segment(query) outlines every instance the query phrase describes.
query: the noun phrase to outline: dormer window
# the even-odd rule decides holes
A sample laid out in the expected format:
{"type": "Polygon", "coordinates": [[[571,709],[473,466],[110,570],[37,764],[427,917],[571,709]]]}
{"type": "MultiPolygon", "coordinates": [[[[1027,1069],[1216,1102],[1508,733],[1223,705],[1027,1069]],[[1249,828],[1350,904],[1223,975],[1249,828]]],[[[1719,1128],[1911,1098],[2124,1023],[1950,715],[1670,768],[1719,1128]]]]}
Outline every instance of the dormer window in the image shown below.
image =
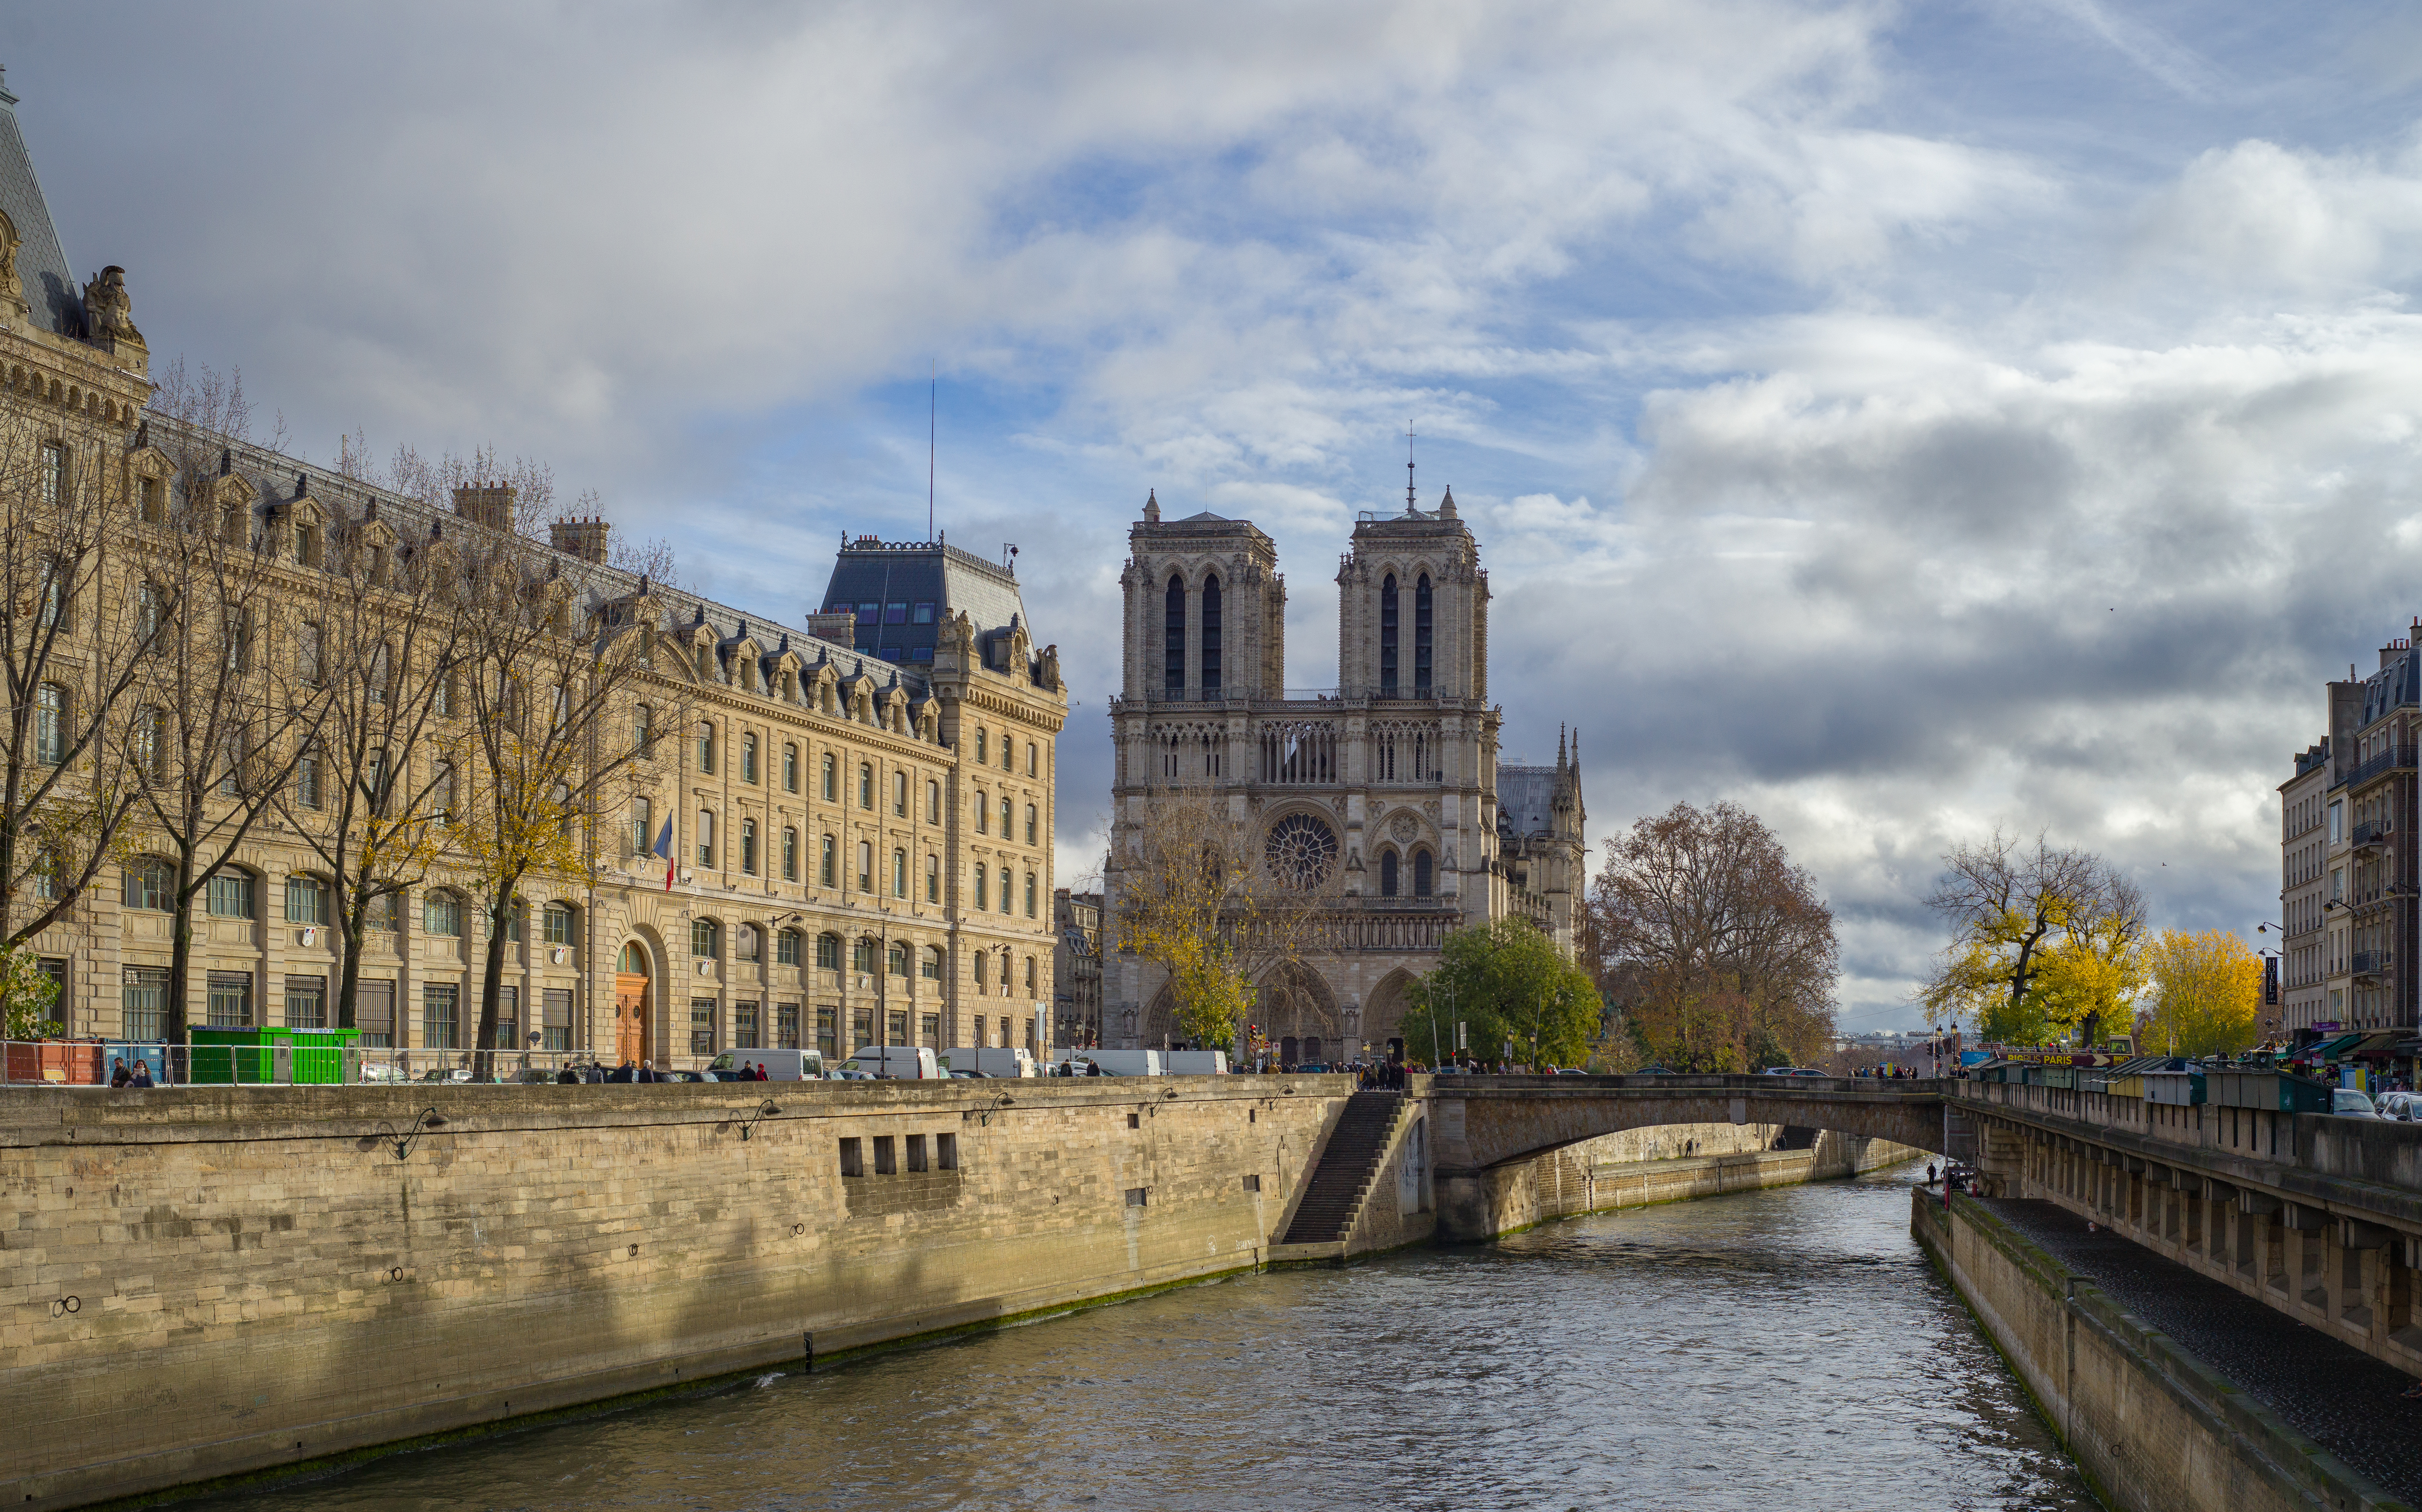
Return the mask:
{"type": "Polygon", "coordinates": [[[314,568],[319,566],[321,558],[320,532],[317,525],[298,520],[294,533],[294,559],[298,565],[314,568]]]}

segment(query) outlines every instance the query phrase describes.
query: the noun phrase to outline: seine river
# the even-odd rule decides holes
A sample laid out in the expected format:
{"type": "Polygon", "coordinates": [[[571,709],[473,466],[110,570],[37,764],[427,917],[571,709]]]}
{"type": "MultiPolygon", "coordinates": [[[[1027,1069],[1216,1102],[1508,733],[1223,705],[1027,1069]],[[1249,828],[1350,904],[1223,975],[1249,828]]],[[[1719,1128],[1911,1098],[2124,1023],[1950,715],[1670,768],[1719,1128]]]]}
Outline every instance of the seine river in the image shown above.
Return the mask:
{"type": "Polygon", "coordinates": [[[2093,1508],[2097,1505],[1992,1349],[1907,1236],[1911,1167],[1854,1181],[1723,1197],[1551,1225],[1484,1249],[1410,1252],[1352,1267],[1248,1277],[681,1401],[378,1460],[338,1475],[210,1504],[298,1512],[482,1507],[543,1512],[624,1508],[1426,1508],[1921,1509],[2093,1508]]]}

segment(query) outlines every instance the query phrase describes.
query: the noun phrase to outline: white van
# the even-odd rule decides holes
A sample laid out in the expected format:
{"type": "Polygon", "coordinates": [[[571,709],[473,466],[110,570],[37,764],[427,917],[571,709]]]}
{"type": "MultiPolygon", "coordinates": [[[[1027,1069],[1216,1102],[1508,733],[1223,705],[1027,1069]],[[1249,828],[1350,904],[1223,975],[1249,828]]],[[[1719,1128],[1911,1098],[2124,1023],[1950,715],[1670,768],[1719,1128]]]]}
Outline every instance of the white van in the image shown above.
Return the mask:
{"type": "Polygon", "coordinates": [[[1029,1051],[1021,1047],[996,1048],[990,1047],[960,1047],[949,1051],[943,1059],[949,1072],[975,1072],[987,1077],[1001,1078],[1031,1078],[1041,1074],[1029,1051]]]}
{"type": "Polygon", "coordinates": [[[944,1075],[932,1049],[924,1047],[866,1046],[858,1047],[840,1069],[844,1072],[856,1071],[881,1079],[937,1079],[944,1075]]]}
{"type": "Polygon", "coordinates": [[[1229,1069],[1225,1050],[1178,1050],[1161,1053],[1166,1075],[1225,1075],[1229,1069]]]}
{"type": "MultiPolygon", "coordinates": [[[[1104,1076],[1159,1076],[1165,1074],[1162,1052],[1156,1050],[1087,1049],[1060,1051],[1059,1061],[1063,1066],[1072,1062],[1091,1062],[1104,1076]]],[[[1072,1071],[1060,1074],[1090,1075],[1080,1063],[1072,1071]]]]}
{"type": "Polygon", "coordinates": [[[752,1069],[762,1066],[766,1079],[787,1081],[824,1079],[825,1068],[820,1052],[810,1049],[780,1049],[754,1048],[726,1052],[716,1057],[708,1069],[709,1078],[718,1081],[737,1080],[739,1068],[744,1063],[752,1069]]]}

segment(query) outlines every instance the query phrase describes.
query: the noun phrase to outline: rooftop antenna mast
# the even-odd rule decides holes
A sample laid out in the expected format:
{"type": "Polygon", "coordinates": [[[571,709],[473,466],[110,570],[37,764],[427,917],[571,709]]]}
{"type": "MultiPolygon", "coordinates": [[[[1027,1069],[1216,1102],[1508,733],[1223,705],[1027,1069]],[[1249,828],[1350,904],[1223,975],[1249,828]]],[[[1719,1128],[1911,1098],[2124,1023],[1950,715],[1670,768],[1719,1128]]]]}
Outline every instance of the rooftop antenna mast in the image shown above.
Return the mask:
{"type": "Polygon", "coordinates": [[[928,542],[935,540],[935,468],[937,448],[937,358],[935,358],[929,375],[929,518],[928,542]]]}
{"type": "Polygon", "coordinates": [[[1408,516],[1416,512],[1415,499],[1413,449],[1415,433],[1412,424],[1408,419],[1408,516]]]}

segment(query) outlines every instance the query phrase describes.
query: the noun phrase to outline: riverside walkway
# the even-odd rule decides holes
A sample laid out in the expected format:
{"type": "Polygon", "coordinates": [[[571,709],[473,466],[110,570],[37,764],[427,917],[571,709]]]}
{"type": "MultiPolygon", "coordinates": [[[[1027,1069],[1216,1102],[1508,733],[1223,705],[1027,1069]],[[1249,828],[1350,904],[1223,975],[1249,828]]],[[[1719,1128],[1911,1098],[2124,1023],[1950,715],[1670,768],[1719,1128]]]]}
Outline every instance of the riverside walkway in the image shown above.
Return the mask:
{"type": "Polygon", "coordinates": [[[2353,1347],[2301,1323],[2225,1284],[2152,1252],[2105,1226],[2089,1233],[2087,1221],[2048,1201],[2013,1199],[1979,1199],[1994,1215],[2100,1288],[2147,1325],[2171,1337],[2281,1419],[2410,1504],[2422,1504],[2422,1402],[2400,1395],[2414,1378],[2353,1347]]]}

